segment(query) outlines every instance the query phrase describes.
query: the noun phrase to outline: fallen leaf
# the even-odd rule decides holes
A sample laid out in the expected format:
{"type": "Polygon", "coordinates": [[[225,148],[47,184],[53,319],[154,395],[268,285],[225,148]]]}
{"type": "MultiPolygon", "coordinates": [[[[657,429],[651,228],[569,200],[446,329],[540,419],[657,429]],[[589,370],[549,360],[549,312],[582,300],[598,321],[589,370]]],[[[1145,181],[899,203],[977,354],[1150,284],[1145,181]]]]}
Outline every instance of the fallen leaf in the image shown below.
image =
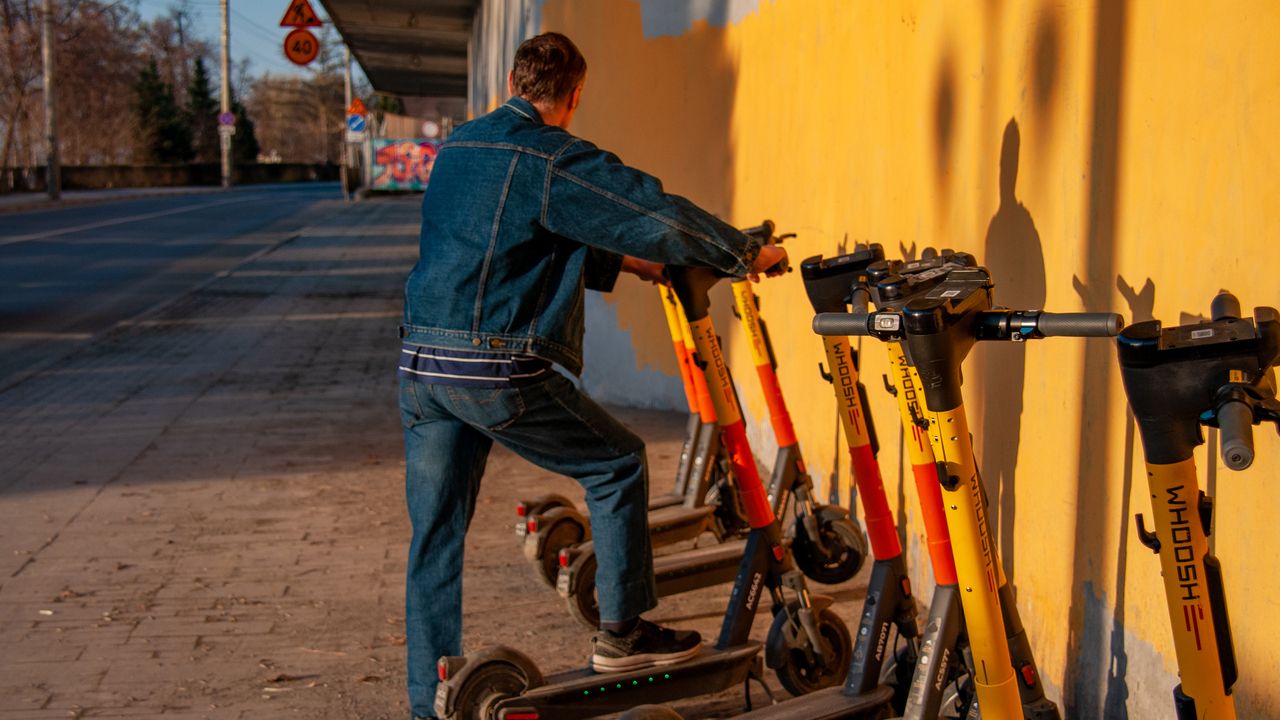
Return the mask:
{"type": "Polygon", "coordinates": [[[376,682],[381,682],[382,678],[378,676],[371,675],[360,678],[358,681],[361,682],[371,683],[376,682]]]}

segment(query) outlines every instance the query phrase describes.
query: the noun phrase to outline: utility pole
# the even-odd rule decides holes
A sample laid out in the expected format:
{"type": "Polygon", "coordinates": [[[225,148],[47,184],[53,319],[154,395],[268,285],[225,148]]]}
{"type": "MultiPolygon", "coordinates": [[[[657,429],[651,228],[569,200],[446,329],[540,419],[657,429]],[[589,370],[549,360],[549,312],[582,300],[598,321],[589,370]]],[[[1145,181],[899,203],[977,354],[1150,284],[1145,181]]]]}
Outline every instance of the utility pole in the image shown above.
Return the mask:
{"type": "Polygon", "coordinates": [[[50,200],[59,200],[61,193],[60,172],[55,117],[54,21],[52,0],[42,0],[42,44],[44,112],[47,153],[46,158],[46,187],[50,200]]]}
{"type": "MultiPolygon", "coordinates": [[[[342,182],[344,195],[349,201],[351,190],[351,175],[355,166],[354,157],[355,151],[351,143],[344,141],[344,164],[342,182]]],[[[343,127],[345,136],[345,113],[352,103],[352,89],[351,58],[349,46],[344,44],[344,66],[345,70],[344,85],[344,122],[343,127]]]]}
{"type": "MultiPolygon", "coordinates": [[[[225,114],[231,112],[231,94],[229,44],[228,0],[221,0],[221,15],[222,25],[221,48],[221,112],[225,114]]],[[[231,146],[231,132],[221,131],[220,136],[221,158],[221,183],[223,188],[230,188],[232,183],[231,146]]],[[[234,131],[234,124],[229,128],[234,131]]]]}

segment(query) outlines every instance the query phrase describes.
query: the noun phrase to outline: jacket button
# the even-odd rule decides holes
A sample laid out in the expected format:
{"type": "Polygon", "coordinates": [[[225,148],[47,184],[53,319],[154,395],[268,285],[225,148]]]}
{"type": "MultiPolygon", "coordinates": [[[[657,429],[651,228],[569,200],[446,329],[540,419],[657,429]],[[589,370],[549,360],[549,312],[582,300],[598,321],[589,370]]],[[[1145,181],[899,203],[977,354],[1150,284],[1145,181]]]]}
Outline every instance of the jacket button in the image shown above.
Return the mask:
{"type": "Polygon", "coordinates": [[[479,338],[473,338],[473,345],[478,346],[482,344],[482,340],[479,338]]]}

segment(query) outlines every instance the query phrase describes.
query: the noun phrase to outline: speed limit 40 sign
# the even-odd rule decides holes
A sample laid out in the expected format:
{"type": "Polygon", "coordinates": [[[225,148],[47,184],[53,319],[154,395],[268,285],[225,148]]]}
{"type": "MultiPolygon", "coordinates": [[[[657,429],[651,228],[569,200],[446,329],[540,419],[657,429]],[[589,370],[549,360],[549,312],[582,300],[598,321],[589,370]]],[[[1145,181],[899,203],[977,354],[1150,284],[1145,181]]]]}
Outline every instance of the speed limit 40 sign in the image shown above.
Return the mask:
{"type": "Polygon", "coordinates": [[[318,54],[319,46],[316,37],[309,31],[303,28],[295,28],[286,37],[284,43],[284,52],[288,60],[296,64],[305,66],[314,60],[318,54]]]}

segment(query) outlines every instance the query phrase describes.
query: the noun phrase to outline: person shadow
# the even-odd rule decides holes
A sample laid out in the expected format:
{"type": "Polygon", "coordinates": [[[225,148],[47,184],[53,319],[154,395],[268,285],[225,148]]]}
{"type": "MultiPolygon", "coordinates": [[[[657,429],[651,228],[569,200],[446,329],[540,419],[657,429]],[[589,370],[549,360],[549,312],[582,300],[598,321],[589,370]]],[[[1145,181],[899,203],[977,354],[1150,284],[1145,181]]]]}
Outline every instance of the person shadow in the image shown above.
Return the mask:
{"type": "MultiPolygon", "coordinates": [[[[993,343],[987,348],[983,388],[984,401],[980,441],[984,484],[991,505],[989,514],[993,532],[999,539],[999,552],[1011,583],[1014,577],[1013,531],[1016,514],[1016,476],[1023,407],[1026,352],[1025,343],[993,343]]],[[[1030,212],[1017,198],[1015,194],[1020,152],[1020,132],[1016,119],[1011,118],[1005,127],[1001,151],[999,179],[1000,203],[987,231],[982,259],[994,283],[994,300],[999,305],[1016,310],[1043,309],[1046,298],[1046,277],[1041,240],[1030,212]]]]}

